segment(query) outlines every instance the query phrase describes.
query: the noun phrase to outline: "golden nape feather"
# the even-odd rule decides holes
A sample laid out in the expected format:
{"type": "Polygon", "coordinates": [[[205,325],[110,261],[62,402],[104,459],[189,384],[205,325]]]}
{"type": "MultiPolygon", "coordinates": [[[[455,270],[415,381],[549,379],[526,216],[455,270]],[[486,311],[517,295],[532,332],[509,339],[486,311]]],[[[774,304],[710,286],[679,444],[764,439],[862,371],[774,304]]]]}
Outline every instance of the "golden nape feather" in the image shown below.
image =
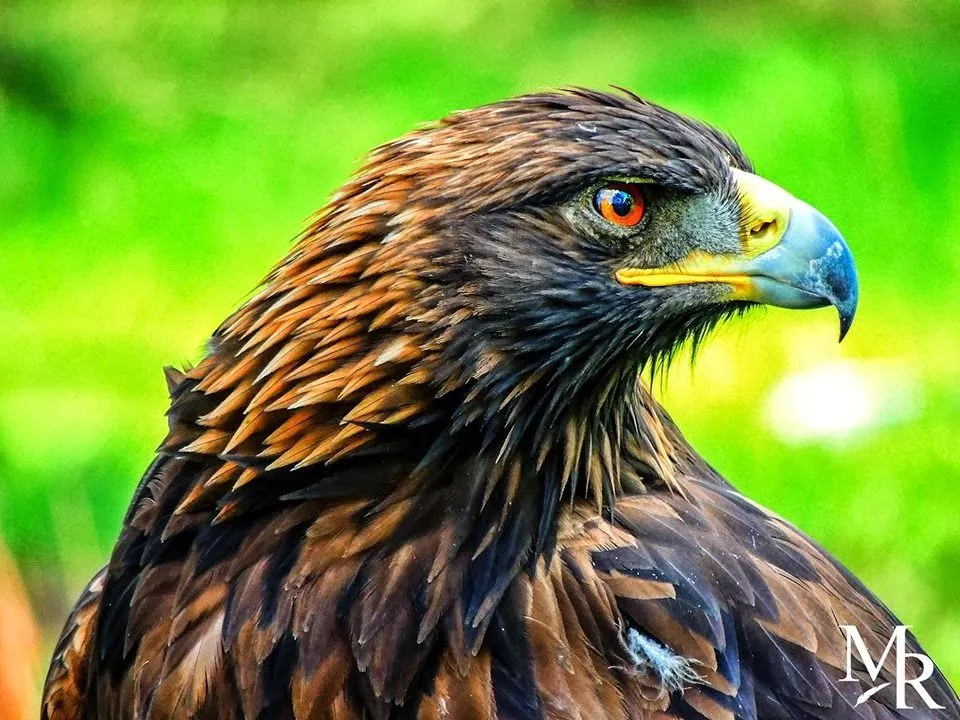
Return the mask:
{"type": "Polygon", "coordinates": [[[112,557],[85,590],[64,628],[45,687],[43,717],[51,720],[148,718],[433,719],[659,719],[960,717],[958,698],[939,671],[910,667],[910,711],[900,706],[894,652],[874,672],[861,662],[848,671],[844,625],[856,626],[873,658],[879,658],[899,621],[831,556],[789,524],[743,497],[700,458],[639,380],[642,369],[661,369],[684,342],[701,343],[715,324],[762,303],[798,308],[834,305],[845,333],[857,304],[856,276],[847,244],[824,216],[757,176],[739,147],[722,133],[635,97],[580,91],[525,96],[452,116],[376,150],[358,174],[337,193],[255,295],[214,333],[203,361],[182,373],[168,369],[170,431],[134,495],[112,557]],[[943,709],[929,711],[917,688],[943,709]]]}

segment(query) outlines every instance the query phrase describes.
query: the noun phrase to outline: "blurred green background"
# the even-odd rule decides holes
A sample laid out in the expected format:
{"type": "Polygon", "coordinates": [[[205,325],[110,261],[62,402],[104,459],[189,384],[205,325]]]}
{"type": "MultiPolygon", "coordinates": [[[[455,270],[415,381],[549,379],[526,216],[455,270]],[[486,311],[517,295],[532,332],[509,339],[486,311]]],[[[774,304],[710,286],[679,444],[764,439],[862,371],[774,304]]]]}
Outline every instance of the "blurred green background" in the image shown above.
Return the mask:
{"type": "Polygon", "coordinates": [[[960,4],[946,0],[886,0],[846,5],[814,0],[754,3],[502,2],[453,3],[430,0],[269,5],[238,2],[211,5],[90,1],[6,4],[0,11],[0,538],[16,563],[42,634],[40,666],[77,591],[108,556],[128,499],[165,429],[162,365],[196,361],[206,337],[283,254],[305,220],[348,175],[368,149],[445,113],[522,92],[565,85],[622,86],[734,133],[761,173],[823,210],[843,230],[858,260],[862,286],[860,316],[842,347],[831,312],[761,312],[718,333],[693,368],[680,361],[658,391],[697,448],[744,491],[808,531],[850,567],[904,619],[954,682],[960,682],[960,377],[960,92],[960,4]]]}

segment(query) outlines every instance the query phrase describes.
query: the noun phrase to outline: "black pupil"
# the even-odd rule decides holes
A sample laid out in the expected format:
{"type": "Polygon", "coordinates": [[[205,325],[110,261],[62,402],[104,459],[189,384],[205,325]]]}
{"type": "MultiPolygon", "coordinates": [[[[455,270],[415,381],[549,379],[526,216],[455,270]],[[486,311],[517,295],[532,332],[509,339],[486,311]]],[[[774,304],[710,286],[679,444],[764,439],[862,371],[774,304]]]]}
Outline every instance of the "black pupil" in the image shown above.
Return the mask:
{"type": "Polygon", "coordinates": [[[633,208],[633,198],[629,193],[621,189],[611,190],[609,197],[610,205],[615,214],[621,217],[629,215],[633,208]]]}
{"type": "Polygon", "coordinates": [[[617,214],[618,217],[626,217],[633,208],[633,196],[625,190],[615,189],[608,189],[604,191],[610,204],[610,209],[617,214]]]}

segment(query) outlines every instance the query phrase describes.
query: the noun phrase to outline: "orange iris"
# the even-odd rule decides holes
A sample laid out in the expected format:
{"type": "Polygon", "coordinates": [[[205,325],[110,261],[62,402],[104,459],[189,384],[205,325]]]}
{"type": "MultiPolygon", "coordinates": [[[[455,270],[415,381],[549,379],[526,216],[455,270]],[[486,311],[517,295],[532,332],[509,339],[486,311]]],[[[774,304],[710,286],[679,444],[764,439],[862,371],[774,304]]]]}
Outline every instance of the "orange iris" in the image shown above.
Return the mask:
{"type": "Polygon", "coordinates": [[[637,225],[642,219],[645,209],[645,200],[638,186],[630,183],[610,183],[597,191],[594,197],[594,206],[597,212],[605,219],[615,224],[628,227],[637,225]]]}

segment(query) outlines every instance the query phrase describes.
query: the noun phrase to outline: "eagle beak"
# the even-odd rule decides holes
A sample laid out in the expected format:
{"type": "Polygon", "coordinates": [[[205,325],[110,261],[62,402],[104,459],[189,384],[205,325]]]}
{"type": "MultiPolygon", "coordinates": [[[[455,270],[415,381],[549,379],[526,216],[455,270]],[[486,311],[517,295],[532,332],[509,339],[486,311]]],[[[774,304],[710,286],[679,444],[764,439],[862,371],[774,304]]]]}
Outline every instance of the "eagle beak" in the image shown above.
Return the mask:
{"type": "Polygon", "coordinates": [[[819,212],[775,185],[755,175],[733,169],[741,206],[740,253],[718,254],[695,251],[678,264],[660,268],[627,268],[617,271],[616,279],[623,284],[655,287],[702,283],[722,283],[731,286],[730,300],[743,300],[794,309],[813,308],[833,305],[839,313],[841,342],[851,326],[857,306],[858,292],[857,274],[850,250],[835,226],[819,212]]]}

